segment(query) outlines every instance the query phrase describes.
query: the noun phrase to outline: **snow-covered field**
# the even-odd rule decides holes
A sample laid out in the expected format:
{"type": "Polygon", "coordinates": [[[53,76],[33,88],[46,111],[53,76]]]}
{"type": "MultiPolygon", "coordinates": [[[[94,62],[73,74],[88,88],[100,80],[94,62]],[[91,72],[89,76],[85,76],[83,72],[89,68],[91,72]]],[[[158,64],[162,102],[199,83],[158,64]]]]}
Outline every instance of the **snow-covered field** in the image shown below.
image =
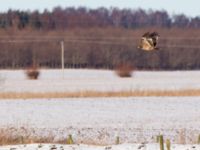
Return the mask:
{"type": "Polygon", "coordinates": [[[0,100],[0,127],[6,131],[6,134],[19,135],[29,138],[36,136],[39,137],[47,137],[51,136],[55,142],[67,138],[70,133],[78,144],[79,143],[111,144],[115,143],[116,136],[120,136],[120,142],[136,143],[137,142],[156,142],[156,135],[163,134],[165,138],[169,138],[174,143],[197,143],[198,136],[200,132],[200,98],[198,97],[131,97],[127,98],[71,98],[46,100],[42,99],[22,100],[0,100]]]}
{"type": "MultiPolygon", "coordinates": [[[[53,142],[61,141],[67,138],[70,133],[76,143],[93,144],[104,144],[112,146],[72,145],[56,145],[57,149],[76,150],[104,149],[127,150],[136,150],[140,149],[145,150],[154,150],[159,149],[158,144],[142,144],[131,144],[113,145],[118,135],[120,138],[120,143],[156,143],[156,135],[163,134],[165,139],[170,139],[173,144],[171,150],[196,149],[200,149],[199,145],[175,145],[184,143],[191,144],[196,144],[200,131],[200,97],[143,97],[105,98],[78,98],[48,99],[4,99],[0,100],[0,136],[3,134],[14,137],[21,136],[26,138],[43,137],[51,137],[53,142]]],[[[16,71],[4,70],[0,70],[0,88],[1,92],[56,92],[79,91],[103,91],[162,90],[185,89],[200,89],[200,71],[179,71],[167,72],[157,71],[155,72],[141,71],[134,72],[132,78],[119,78],[113,71],[103,70],[85,70],[80,69],[76,70],[67,69],[63,72],[60,70],[41,70],[41,74],[38,80],[28,80],[23,70],[16,71]]],[[[20,145],[16,146],[0,147],[0,150],[5,150],[13,148],[28,150],[36,149],[49,150],[52,148],[52,144],[40,145],[34,144],[32,145],[20,145]]]]}
{"type": "Polygon", "coordinates": [[[147,71],[138,71],[134,72],[132,78],[120,78],[116,75],[114,71],[104,70],[99,70],[77,69],[78,70],[70,69],[63,70],[65,71],[59,70],[41,70],[39,80],[35,80],[35,81],[27,79],[24,71],[22,70],[17,71],[17,70],[12,71],[6,70],[0,70],[0,85],[1,91],[22,92],[54,92],[77,91],[87,91],[85,90],[94,91],[122,91],[129,90],[127,91],[140,90],[162,90],[185,89],[196,89],[200,88],[200,71],[157,71],[153,72],[147,71]]]}

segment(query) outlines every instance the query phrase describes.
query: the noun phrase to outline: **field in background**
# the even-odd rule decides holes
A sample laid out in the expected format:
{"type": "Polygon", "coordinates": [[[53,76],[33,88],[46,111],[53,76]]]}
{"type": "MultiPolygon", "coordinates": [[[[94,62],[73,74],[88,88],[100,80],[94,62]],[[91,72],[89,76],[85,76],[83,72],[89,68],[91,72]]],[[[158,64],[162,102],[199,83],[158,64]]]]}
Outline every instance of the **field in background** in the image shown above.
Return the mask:
{"type": "Polygon", "coordinates": [[[98,70],[80,69],[50,70],[44,70],[40,70],[40,75],[37,80],[32,80],[28,79],[24,70],[1,70],[0,73],[0,98],[46,98],[81,97],[116,97],[139,96],[200,96],[200,71],[138,71],[132,72],[132,77],[122,78],[118,77],[114,71],[110,70],[98,70]]]}

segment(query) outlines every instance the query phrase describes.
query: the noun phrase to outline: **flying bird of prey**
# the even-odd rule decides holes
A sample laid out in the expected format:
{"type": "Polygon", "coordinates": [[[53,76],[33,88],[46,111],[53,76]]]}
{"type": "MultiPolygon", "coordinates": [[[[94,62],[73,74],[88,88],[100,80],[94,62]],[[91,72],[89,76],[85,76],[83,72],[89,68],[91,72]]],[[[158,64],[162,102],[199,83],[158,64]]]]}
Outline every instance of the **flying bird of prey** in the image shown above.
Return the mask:
{"type": "Polygon", "coordinates": [[[153,33],[146,32],[142,37],[138,47],[140,49],[148,51],[156,50],[160,49],[157,47],[158,39],[159,36],[157,32],[151,32],[153,33]]]}

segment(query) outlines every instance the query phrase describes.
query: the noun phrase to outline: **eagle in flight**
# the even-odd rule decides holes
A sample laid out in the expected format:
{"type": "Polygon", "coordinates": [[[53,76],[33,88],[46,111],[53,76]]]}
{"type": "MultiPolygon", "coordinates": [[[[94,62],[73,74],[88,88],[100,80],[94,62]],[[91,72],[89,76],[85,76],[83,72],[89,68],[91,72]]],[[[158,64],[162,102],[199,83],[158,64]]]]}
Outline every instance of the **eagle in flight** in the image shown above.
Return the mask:
{"type": "Polygon", "coordinates": [[[151,32],[153,33],[147,32],[142,36],[142,37],[138,47],[140,49],[148,51],[157,50],[159,49],[157,46],[159,36],[157,32],[151,32]]]}

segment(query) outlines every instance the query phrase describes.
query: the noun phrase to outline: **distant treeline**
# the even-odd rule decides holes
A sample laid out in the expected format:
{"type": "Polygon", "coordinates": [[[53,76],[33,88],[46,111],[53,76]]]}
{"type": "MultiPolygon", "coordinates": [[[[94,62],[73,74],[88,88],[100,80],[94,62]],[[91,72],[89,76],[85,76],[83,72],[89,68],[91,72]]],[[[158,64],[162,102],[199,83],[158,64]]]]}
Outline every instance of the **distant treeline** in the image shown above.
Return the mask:
{"type": "Polygon", "coordinates": [[[169,14],[165,11],[156,11],[150,10],[146,11],[141,9],[124,9],[112,8],[108,9],[106,8],[90,9],[83,7],[75,8],[71,7],[67,8],[56,7],[51,11],[46,10],[42,12],[36,11],[30,12],[32,11],[28,11],[10,10],[5,13],[0,13],[0,28],[10,28],[14,27],[20,29],[29,28],[51,30],[62,29],[66,29],[74,27],[88,28],[95,27],[121,27],[129,29],[141,28],[146,27],[162,27],[169,28],[173,27],[188,28],[200,28],[200,17],[194,17],[192,18],[188,17],[183,14],[178,14],[173,16],[169,16],[169,14]]]}
{"type": "Polygon", "coordinates": [[[27,11],[10,10],[5,13],[0,13],[0,68],[26,68],[36,64],[38,67],[61,68],[61,41],[64,41],[65,53],[65,67],[70,68],[105,68],[112,69],[121,64],[131,64],[137,69],[162,70],[198,69],[200,69],[200,17],[189,18],[183,14],[171,16],[165,11],[147,11],[140,9],[137,10],[112,8],[108,9],[104,8],[90,9],[82,7],[76,8],[65,8],[57,7],[51,11],[46,10],[42,12],[34,11],[33,12],[27,11]],[[157,31],[160,35],[160,39],[158,44],[159,50],[157,51],[148,52],[137,49],[137,45],[142,35],[148,31],[157,31]]]}

